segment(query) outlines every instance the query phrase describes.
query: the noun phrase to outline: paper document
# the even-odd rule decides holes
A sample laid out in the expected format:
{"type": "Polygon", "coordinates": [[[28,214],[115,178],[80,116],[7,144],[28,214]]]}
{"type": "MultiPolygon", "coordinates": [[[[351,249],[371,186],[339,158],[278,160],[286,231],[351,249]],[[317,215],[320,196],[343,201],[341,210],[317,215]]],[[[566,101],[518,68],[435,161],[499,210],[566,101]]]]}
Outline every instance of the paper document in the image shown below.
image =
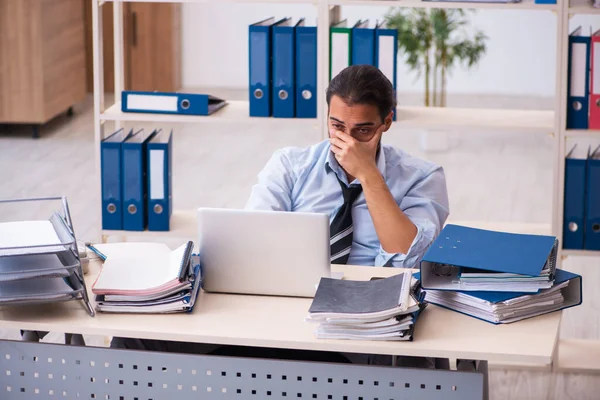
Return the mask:
{"type": "MultiPolygon", "coordinates": [[[[50,221],[16,221],[14,222],[6,222],[0,223],[0,255],[6,255],[10,252],[6,248],[25,247],[50,246],[50,248],[45,248],[46,251],[59,251],[64,249],[64,246],[58,246],[54,247],[49,245],[60,245],[61,241],[58,236],[54,227],[50,221]]],[[[29,254],[27,250],[23,249],[19,254],[29,254]]],[[[11,255],[15,251],[10,251],[11,255]]]]}

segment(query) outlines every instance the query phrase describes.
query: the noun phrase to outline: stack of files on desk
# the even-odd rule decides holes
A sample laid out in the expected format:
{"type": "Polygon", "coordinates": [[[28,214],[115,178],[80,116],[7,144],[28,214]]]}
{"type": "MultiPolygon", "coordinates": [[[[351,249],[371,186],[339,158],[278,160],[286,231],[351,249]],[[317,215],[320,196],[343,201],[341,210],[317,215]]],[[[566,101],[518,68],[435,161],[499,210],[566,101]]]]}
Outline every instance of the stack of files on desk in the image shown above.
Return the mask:
{"type": "Polygon", "coordinates": [[[425,254],[420,264],[420,277],[423,289],[483,291],[502,291],[536,293],[541,289],[547,289],[553,286],[556,267],[556,260],[558,241],[552,236],[517,234],[493,231],[447,224],[425,254]]]}
{"type": "MultiPolygon", "coordinates": [[[[0,305],[17,305],[47,303],[72,300],[83,300],[91,311],[83,281],[83,273],[72,227],[55,211],[48,220],[33,220],[0,222],[0,305]]],[[[11,201],[1,201],[1,206],[11,201]]]]}
{"type": "Polygon", "coordinates": [[[112,244],[90,246],[91,249],[105,259],[101,272],[93,285],[92,290],[96,297],[96,306],[98,311],[122,313],[161,313],[192,312],[200,288],[201,280],[200,268],[197,256],[192,256],[193,242],[189,242],[172,251],[163,245],[158,245],[148,252],[138,253],[134,251],[143,248],[153,248],[148,243],[141,247],[134,242],[127,252],[128,243],[112,248],[112,244]]]}
{"type": "Polygon", "coordinates": [[[424,306],[416,297],[418,282],[409,272],[400,274],[387,278],[368,281],[352,281],[327,278],[321,278],[306,321],[319,323],[315,331],[316,337],[322,339],[390,340],[403,341],[411,341],[413,337],[414,326],[418,315],[424,306]]]}
{"type": "Polygon", "coordinates": [[[555,268],[558,240],[552,236],[518,234],[499,232],[447,224],[421,260],[420,269],[421,293],[425,301],[496,324],[514,322],[581,304],[582,294],[581,276],[555,268]]]}
{"type": "Polygon", "coordinates": [[[425,290],[424,301],[443,307],[496,324],[505,324],[580,305],[582,301],[582,293],[581,276],[559,269],[555,272],[555,282],[551,288],[541,290],[537,293],[500,292],[478,291],[459,291],[425,290]]]}
{"type": "Polygon", "coordinates": [[[132,129],[128,131],[120,129],[101,141],[101,150],[102,226],[103,230],[150,231],[170,231],[170,218],[172,214],[172,132],[167,132],[160,129],[149,131],[132,129]]]}
{"type": "Polygon", "coordinates": [[[600,250],[600,145],[594,149],[590,146],[586,147],[575,144],[567,154],[565,162],[564,208],[563,231],[563,249],[591,250],[600,250]]]}

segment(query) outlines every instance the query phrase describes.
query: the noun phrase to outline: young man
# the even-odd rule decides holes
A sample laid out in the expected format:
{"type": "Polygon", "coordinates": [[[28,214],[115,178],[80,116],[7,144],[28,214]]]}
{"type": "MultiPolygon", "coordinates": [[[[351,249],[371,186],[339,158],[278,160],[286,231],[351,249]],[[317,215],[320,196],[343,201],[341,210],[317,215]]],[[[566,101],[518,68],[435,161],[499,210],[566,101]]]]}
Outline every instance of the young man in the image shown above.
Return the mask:
{"type": "Polygon", "coordinates": [[[400,150],[381,144],[382,135],[391,127],[396,101],[392,84],[378,68],[366,65],[355,65],[346,68],[333,78],[327,91],[329,139],[305,149],[292,147],[276,151],[259,175],[258,182],[253,188],[245,208],[287,211],[320,212],[330,214],[331,262],[358,265],[406,267],[415,267],[441,229],[449,213],[447,190],[443,169],[437,165],[415,158],[400,150]]]}
{"type": "MultiPolygon", "coordinates": [[[[441,167],[410,156],[400,150],[380,144],[382,135],[390,128],[396,103],[393,88],[389,80],[375,67],[364,65],[347,67],[331,81],[327,94],[330,139],[305,149],[287,148],[276,152],[259,175],[258,182],[253,188],[245,208],[270,210],[318,212],[328,213],[331,218],[331,262],[358,265],[408,267],[416,266],[427,248],[439,232],[449,213],[445,177],[441,167]]],[[[266,358],[321,359],[332,361],[385,364],[390,364],[391,357],[329,353],[237,348],[148,340],[114,338],[111,346],[145,350],[197,353],[262,356],[266,358]]],[[[425,358],[401,357],[397,364],[414,367],[432,367],[440,365],[440,360],[425,358]]]]}

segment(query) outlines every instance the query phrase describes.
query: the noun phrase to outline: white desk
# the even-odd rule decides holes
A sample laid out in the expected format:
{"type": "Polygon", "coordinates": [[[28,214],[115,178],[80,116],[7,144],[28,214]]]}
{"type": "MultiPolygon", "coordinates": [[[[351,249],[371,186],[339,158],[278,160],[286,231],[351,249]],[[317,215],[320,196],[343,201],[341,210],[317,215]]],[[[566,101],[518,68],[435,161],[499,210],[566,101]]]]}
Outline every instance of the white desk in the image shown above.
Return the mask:
{"type": "MultiPolygon", "coordinates": [[[[380,342],[315,339],[313,332],[315,325],[304,321],[312,299],[215,294],[201,292],[193,314],[155,315],[98,314],[91,318],[80,304],[72,302],[40,307],[0,307],[0,324],[5,328],[115,336],[190,342],[240,345],[262,347],[360,353],[434,357],[454,359],[469,359],[503,363],[519,363],[544,366],[552,363],[558,337],[561,313],[558,312],[508,325],[497,326],[431,305],[422,313],[416,325],[413,342],[380,342]]],[[[18,375],[6,375],[5,371],[14,361],[14,356],[8,360],[4,356],[11,349],[16,356],[30,348],[42,360],[57,350],[56,345],[4,342],[0,351],[0,398],[5,398],[2,393],[13,381],[10,394],[20,390],[18,375]]],[[[334,266],[334,270],[343,270],[346,279],[368,279],[372,276],[387,276],[397,273],[398,269],[361,267],[344,267],[334,266]]],[[[94,353],[84,354],[77,357],[111,357],[115,355],[127,360],[132,357],[142,360],[145,353],[128,351],[126,358],[122,354],[125,350],[105,349],[87,349],[59,346],[61,350],[56,355],[85,350],[105,352],[101,355],[94,353]]],[[[349,365],[339,364],[345,375],[355,371],[376,376],[388,373],[399,374],[400,368],[356,366],[357,370],[348,371],[349,365]]],[[[181,358],[171,362],[209,362],[218,363],[220,359],[209,356],[176,355],[181,358]]],[[[89,289],[100,268],[99,262],[92,262],[86,280],[89,289]]],[[[293,363],[289,365],[260,364],[260,368],[303,368],[293,363]]],[[[170,356],[164,353],[145,354],[165,361],[170,356]]],[[[27,364],[26,356],[21,369],[37,367],[35,362],[27,364]]],[[[452,399],[452,393],[437,397],[418,397],[452,399]]],[[[269,363],[264,360],[247,360],[242,362],[269,363]]],[[[327,373],[336,375],[335,368],[329,366],[327,373]]],[[[314,365],[307,371],[318,370],[320,365],[314,365]]],[[[407,369],[402,369],[402,376],[407,377],[407,369]]],[[[458,378],[470,379],[467,374],[458,378]]],[[[448,374],[462,374],[457,372],[444,372],[448,374]]],[[[429,378],[441,379],[440,375],[429,378]]],[[[344,398],[336,394],[334,398],[344,398]]]]}

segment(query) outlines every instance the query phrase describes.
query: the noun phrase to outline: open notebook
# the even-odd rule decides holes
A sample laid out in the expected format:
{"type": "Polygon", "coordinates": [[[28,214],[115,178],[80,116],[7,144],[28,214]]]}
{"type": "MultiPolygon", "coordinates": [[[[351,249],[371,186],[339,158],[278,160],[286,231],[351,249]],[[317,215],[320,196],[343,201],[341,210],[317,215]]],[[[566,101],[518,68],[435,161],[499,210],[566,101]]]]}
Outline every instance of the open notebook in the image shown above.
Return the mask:
{"type": "Polygon", "coordinates": [[[191,263],[191,259],[193,248],[193,242],[188,242],[174,250],[160,254],[132,253],[118,257],[108,257],[105,262],[101,271],[92,287],[93,293],[97,295],[113,295],[146,296],[172,293],[175,289],[189,287],[188,277],[194,273],[191,263]]]}

